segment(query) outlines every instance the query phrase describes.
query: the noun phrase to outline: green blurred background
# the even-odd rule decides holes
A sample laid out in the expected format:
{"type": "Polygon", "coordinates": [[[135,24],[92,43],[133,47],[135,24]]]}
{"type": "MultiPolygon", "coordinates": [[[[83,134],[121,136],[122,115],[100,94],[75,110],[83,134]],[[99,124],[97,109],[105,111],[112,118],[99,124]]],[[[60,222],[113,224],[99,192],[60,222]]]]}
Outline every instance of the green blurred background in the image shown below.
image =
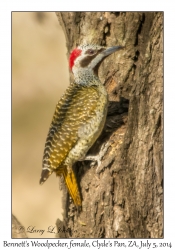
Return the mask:
{"type": "Polygon", "coordinates": [[[43,229],[45,232],[42,236],[38,233],[27,233],[29,238],[53,238],[54,234],[46,233],[48,226],[55,226],[56,217],[62,219],[61,194],[59,187],[59,181],[54,174],[40,187],[39,182],[42,165],[42,159],[45,141],[55,108],[57,102],[69,83],[68,66],[64,34],[59,24],[56,16],[54,12],[13,12],[12,15],[12,211],[25,228],[33,226],[35,230],[43,229]]]}

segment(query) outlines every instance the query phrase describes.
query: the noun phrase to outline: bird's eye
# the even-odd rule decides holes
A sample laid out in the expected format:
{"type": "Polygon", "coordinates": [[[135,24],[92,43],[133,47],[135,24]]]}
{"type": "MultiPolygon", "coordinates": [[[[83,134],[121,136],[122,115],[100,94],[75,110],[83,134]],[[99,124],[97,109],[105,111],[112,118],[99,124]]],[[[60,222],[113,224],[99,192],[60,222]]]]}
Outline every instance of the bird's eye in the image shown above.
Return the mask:
{"type": "Polygon", "coordinates": [[[96,51],[92,49],[88,49],[85,54],[92,55],[94,55],[96,51]]]}
{"type": "Polygon", "coordinates": [[[90,55],[94,54],[94,50],[90,49],[92,50],[89,50],[89,54],[92,54],[90,55]]]}
{"type": "Polygon", "coordinates": [[[94,49],[89,49],[84,53],[87,55],[92,56],[96,54],[98,52],[94,49]]]}

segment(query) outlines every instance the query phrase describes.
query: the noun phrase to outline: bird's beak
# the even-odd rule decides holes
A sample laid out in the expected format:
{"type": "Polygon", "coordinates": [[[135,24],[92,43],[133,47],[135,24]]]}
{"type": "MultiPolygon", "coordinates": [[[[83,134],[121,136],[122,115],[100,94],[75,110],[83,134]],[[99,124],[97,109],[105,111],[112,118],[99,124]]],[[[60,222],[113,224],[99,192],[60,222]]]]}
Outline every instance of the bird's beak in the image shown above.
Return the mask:
{"type": "Polygon", "coordinates": [[[116,51],[117,51],[124,48],[123,46],[112,46],[114,47],[110,47],[105,50],[102,52],[104,56],[105,57],[115,52],[116,51]]]}

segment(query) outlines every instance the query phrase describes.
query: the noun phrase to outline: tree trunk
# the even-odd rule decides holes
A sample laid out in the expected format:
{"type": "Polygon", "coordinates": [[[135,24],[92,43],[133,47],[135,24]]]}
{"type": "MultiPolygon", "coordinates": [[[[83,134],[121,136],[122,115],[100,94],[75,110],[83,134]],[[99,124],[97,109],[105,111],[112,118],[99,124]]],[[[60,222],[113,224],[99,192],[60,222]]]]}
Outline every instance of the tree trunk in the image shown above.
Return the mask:
{"type": "Polygon", "coordinates": [[[22,225],[14,215],[12,213],[12,238],[28,238],[25,230],[24,226],[22,226],[22,225]]]}
{"type": "Polygon", "coordinates": [[[125,49],[117,52],[106,59],[99,68],[99,77],[107,89],[110,101],[107,120],[103,133],[89,152],[99,156],[101,163],[98,167],[89,162],[78,162],[75,166],[83,200],[81,210],[77,210],[68,197],[66,189],[64,191],[63,210],[64,208],[63,221],[57,220],[58,231],[63,230],[62,234],[58,233],[57,237],[77,238],[163,238],[163,112],[163,12],[61,12],[57,12],[58,19],[63,29],[66,38],[68,53],[79,44],[92,43],[106,46],[123,45],[125,49]]]}

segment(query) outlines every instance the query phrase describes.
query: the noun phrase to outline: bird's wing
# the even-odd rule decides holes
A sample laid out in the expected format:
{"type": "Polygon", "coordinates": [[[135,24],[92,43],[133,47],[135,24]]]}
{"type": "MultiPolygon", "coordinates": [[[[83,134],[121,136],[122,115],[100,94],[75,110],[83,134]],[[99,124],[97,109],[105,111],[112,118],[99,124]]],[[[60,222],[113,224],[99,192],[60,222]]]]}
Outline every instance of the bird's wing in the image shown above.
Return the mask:
{"type": "Polygon", "coordinates": [[[78,139],[78,132],[80,127],[85,124],[94,116],[99,96],[96,86],[92,86],[88,87],[80,85],[75,84],[71,84],[67,90],[60,100],[57,105],[49,131],[46,141],[43,159],[43,169],[49,169],[53,171],[59,168],[66,158],[71,149],[74,147],[78,139]]]}

